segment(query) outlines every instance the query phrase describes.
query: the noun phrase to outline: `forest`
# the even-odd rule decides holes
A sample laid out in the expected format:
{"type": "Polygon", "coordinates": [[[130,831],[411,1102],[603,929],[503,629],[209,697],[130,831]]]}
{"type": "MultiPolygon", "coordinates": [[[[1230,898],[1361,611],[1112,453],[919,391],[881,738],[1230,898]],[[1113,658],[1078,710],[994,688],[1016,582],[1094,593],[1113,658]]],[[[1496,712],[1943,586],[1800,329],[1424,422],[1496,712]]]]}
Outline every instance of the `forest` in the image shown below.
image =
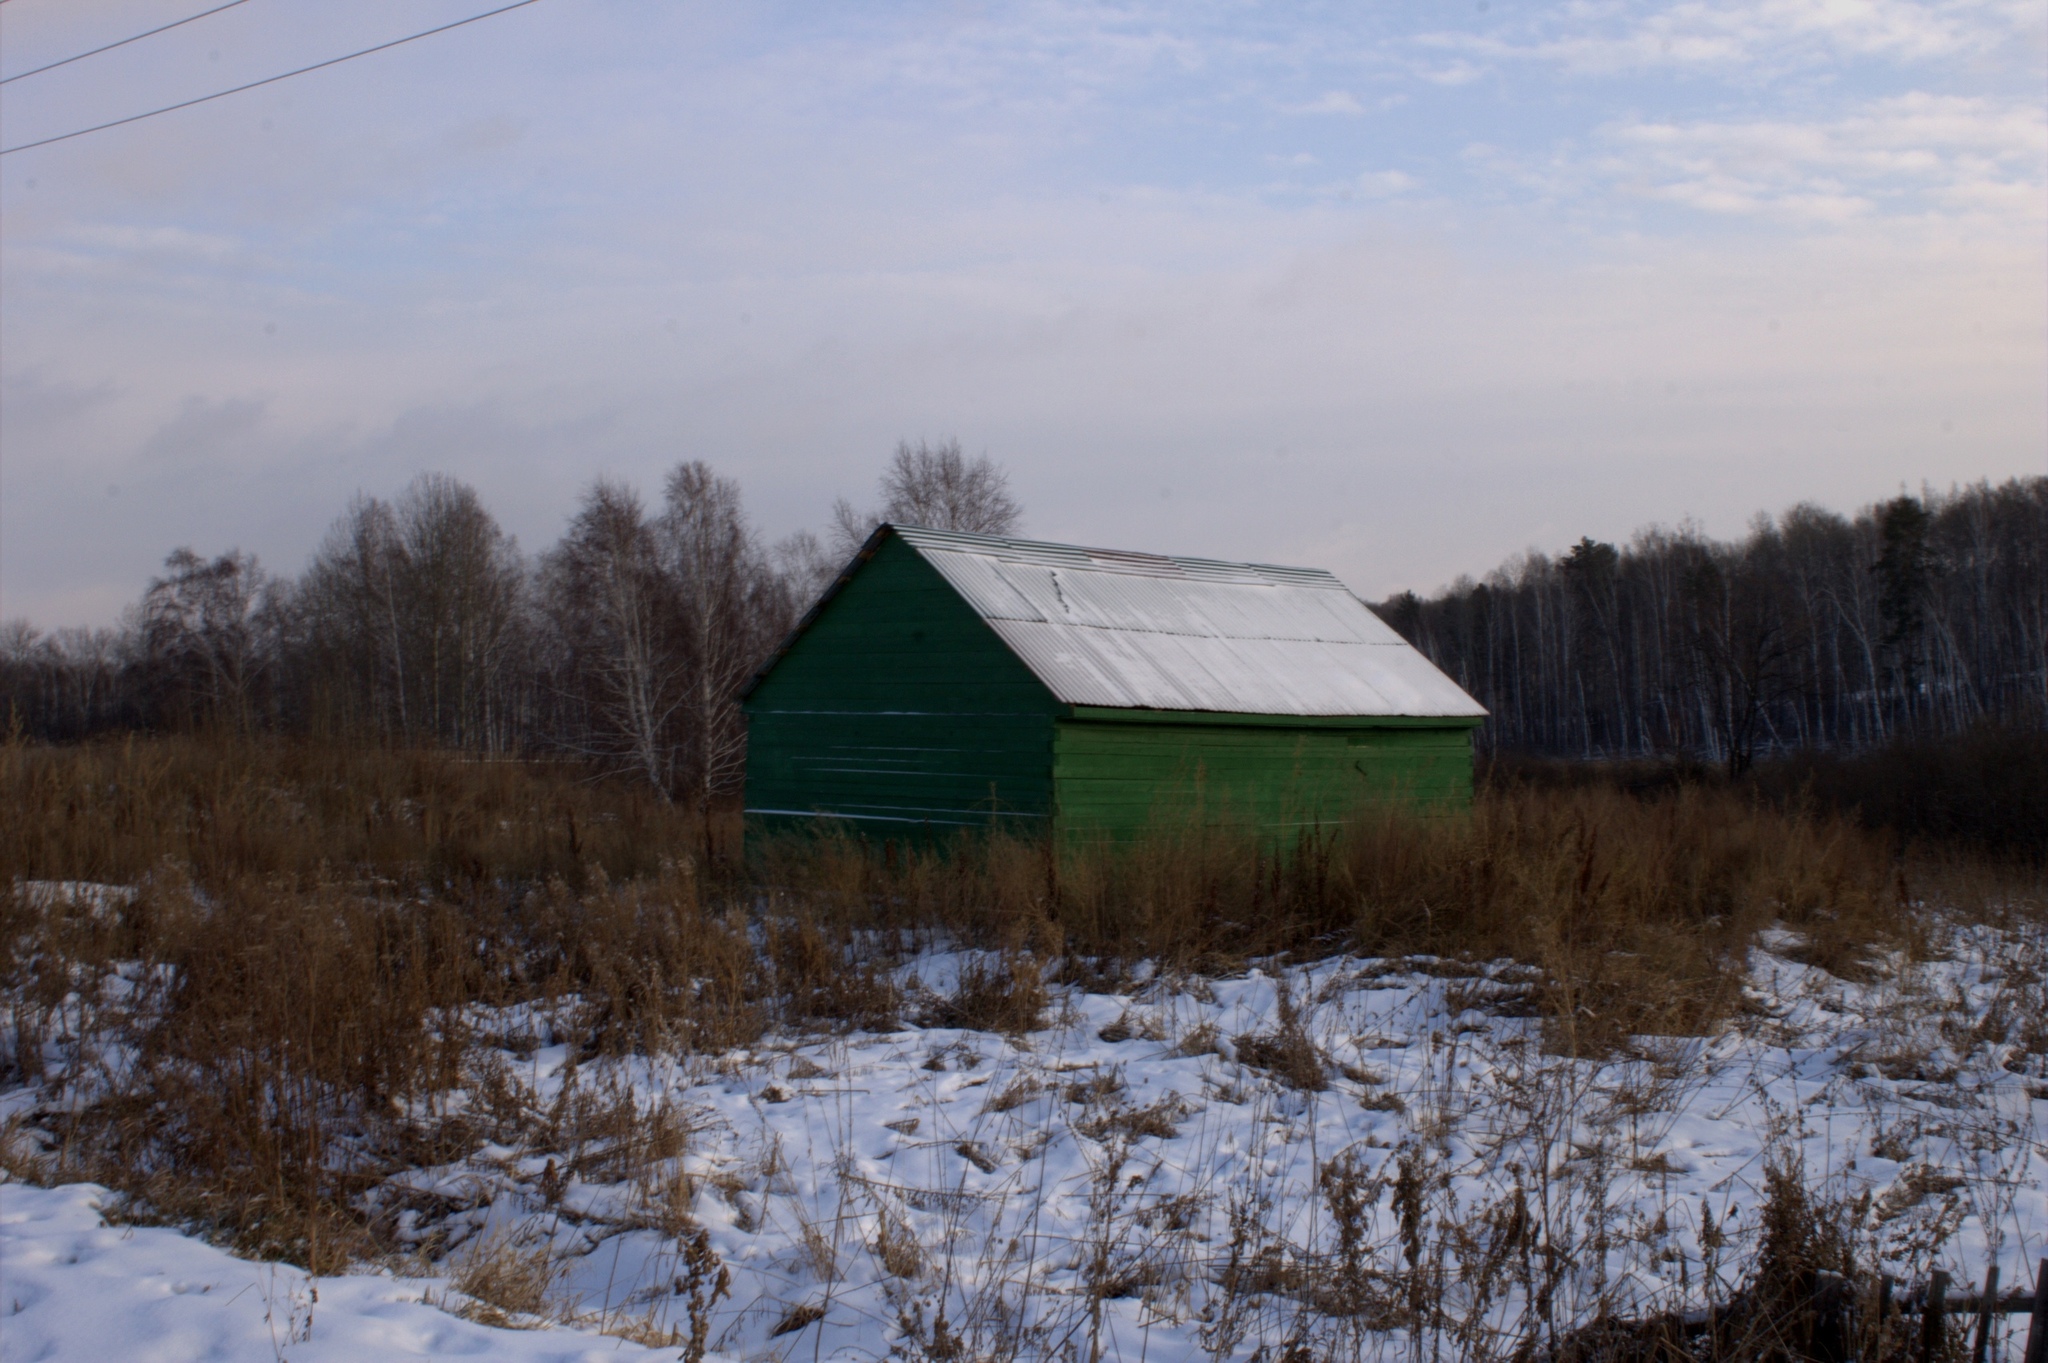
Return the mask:
{"type": "Polygon", "coordinates": [[[2048,478],[2033,477],[1894,498],[1847,517],[1806,503],[1756,521],[1741,541],[1718,542],[1691,528],[1641,530],[1625,548],[1584,537],[1560,558],[1531,552],[1478,582],[1464,579],[1426,601],[1409,592],[1376,604],[1379,613],[1493,712],[1481,740],[1494,749],[1577,757],[1684,755],[1742,773],[1760,756],[1810,749],[1866,749],[1900,738],[1926,738],[1986,725],[2038,728],[2048,713],[2048,478]]]}
{"type": "MultiPolygon", "coordinates": [[[[249,553],[174,550],[117,627],[42,631],[21,620],[0,629],[0,719],[26,738],[65,741],[118,731],[267,733],[579,761],[645,781],[665,797],[702,805],[739,787],[746,736],[735,695],[880,519],[1003,534],[1021,519],[1003,471],[986,457],[967,459],[957,441],[900,446],[884,472],[873,511],[839,502],[830,528],[767,545],[748,520],[738,483],[698,461],[676,466],[651,505],[628,485],[599,479],[586,490],[558,544],[529,556],[501,529],[472,488],[443,475],[425,474],[394,499],[360,498],[340,516],[298,577],[274,574],[249,553]]],[[[1848,516],[1807,504],[1756,521],[1744,539],[1720,542],[1691,527],[1643,529],[1625,547],[1584,538],[1558,558],[1531,551],[1477,581],[1462,579],[1430,598],[1404,592],[1373,607],[1493,712],[1479,739],[1484,750],[1578,758],[1676,757],[1742,774],[1760,757],[1806,750],[1859,750],[1997,724],[2038,731],[2048,713],[2048,477],[1899,496],[1848,516]]]]}

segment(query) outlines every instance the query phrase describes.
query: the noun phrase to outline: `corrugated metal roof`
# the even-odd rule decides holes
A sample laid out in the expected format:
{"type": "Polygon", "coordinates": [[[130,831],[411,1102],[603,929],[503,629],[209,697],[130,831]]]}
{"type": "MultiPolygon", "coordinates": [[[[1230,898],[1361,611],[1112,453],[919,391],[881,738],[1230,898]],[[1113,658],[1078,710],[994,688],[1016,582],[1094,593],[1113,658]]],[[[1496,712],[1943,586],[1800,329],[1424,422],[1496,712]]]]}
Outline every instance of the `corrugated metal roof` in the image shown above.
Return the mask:
{"type": "Polygon", "coordinates": [[[1091,549],[1034,541],[896,526],[889,528],[927,560],[1063,703],[1106,707],[1309,716],[1484,717],[1483,708],[1353,596],[1327,571],[1091,549]]]}

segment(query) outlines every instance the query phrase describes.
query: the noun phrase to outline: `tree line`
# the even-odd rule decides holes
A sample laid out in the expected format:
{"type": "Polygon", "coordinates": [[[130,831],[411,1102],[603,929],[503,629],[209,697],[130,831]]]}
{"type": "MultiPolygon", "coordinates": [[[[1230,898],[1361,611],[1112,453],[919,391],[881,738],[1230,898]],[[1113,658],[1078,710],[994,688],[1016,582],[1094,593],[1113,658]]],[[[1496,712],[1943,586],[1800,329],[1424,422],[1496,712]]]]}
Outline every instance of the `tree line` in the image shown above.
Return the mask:
{"type": "Polygon", "coordinates": [[[421,475],[394,500],[360,496],[334,523],[301,575],[279,576],[239,549],[210,559],[180,547],[116,628],[43,632],[19,620],[0,628],[0,720],[27,737],[60,741],[134,729],[296,733],[343,741],[450,747],[485,754],[563,755],[646,780],[667,797],[704,803],[740,784],[745,734],[736,694],[882,519],[996,534],[1013,530],[1021,514],[1001,469],[986,457],[967,459],[956,441],[899,446],[880,479],[881,505],[866,513],[841,500],[826,539],[805,531],[766,545],[746,516],[738,484],[699,461],[675,466],[651,504],[628,484],[601,478],[587,487],[560,541],[535,557],[524,554],[468,485],[440,474],[421,475]]]}
{"type": "Polygon", "coordinates": [[[2048,477],[2032,477],[1889,499],[1848,517],[1805,503],[1773,519],[1761,515],[1739,541],[1716,541],[1690,528],[1644,530],[1625,547],[1583,538],[1560,558],[1532,552],[1477,582],[1464,578],[1428,600],[1404,592],[1374,609],[1492,712],[1480,738],[1490,748],[1582,757],[1684,755],[1743,772],[1761,755],[1804,749],[1870,747],[1900,738],[1949,734],[1987,723],[2038,728],[2048,721],[2048,477]]]}
{"type": "MultiPolygon", "coordinates": [[[[299,733],[333,739],[575,758],[646,781],[670,798],[704,802],[739,786],[746,742],[736,694],[882,519],[993,534],[1013,531],[1022,515],[1001,468],[951,442],[899,446],[880,479],[880,504],[866,512],[840,500],[827,530],[765,544],[749,522],[737,484],[700,461],[677,465],[651,503],[629,485],[601,478],[586,489],[559,543],[527,556],[462,482],[424,474],[395,499],[358,498],[336,521],[301,575],[280,577],[240,550],[209,559],[181,547],[115,629],[40,631],[21,621],[0,628],[0,722],[29,737],[61,741],[132,729],[299,733]]],[[[1987,721],[2048,724],[2048,477],[1893,498],[1849,517],[1803,504],[1729,542],[1687,528],[1643,530],[1625,547],[1584,538],[1560,558],[1532,553],[1426,599],[1404,592],[1373,607],[1490,710],[1483,746],[1586,758],[1681,754],[1743,770],[1765,752],[1872,746],[1897,737],[1954,732],[1987,721]]]]}

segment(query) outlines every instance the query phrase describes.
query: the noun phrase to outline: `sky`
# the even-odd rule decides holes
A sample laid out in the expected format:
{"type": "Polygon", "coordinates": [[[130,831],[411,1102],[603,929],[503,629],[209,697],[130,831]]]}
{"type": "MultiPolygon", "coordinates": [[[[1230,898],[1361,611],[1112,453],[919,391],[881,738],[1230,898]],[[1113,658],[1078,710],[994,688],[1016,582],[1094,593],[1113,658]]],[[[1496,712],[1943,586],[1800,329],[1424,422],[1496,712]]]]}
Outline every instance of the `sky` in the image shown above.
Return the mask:
{"type": "MultiPolygon", "coordinates": [[[[1369,599],[1485,573],[1513,555],[1688,521],[1719,537],[1803,500],[1847,511],[1905,490],[2048,472],[2048,9],[2034,0],[1448,1],[1430,4],[715,3],[541,0],[504,15],[208,104],[0,157],[0,615],[50,627],[112,624],[173,548],[253,551],[273,571],[295,574],[354,496],[392,497],[425,470],[465,479],[528,551],[544,551],[600,474],[656,494],[666,469],[699,458],[738,481],[764,539],[824,526],[838,495],[864,504],[897,441],[954,438],[1007,468],[1030,535],[1128,549],[1329,567],[1369,599]]],[[[283,72],[493,8],[493,0],[250,0],[166,33],[0,87],[0,148],[19,145],[283,72]]],[[[0,0],[0,78],[194,14],[220,0],[0,0]]]]}

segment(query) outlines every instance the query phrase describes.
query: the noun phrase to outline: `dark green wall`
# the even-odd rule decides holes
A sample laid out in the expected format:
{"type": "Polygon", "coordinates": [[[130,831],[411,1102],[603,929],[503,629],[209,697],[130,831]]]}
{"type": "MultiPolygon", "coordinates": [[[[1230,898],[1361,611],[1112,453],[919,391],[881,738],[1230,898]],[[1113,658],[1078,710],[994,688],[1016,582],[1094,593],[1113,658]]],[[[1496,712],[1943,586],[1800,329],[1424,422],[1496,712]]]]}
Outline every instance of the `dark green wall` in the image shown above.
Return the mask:
{"type": "Polygon", "coordinates": [[[1055,727],[1054,752],[1057,816],[1062,835],[1101,833],[1123,837],[1202,822],[1222,822],[1271,828],[1340,821],[1363,806],[1391,801],[1434,807],[1469,803],[1472,790],[1471,727],[1369,719],[1292,721],[1279,717],[1155,717],[1145,712],[1095,712],[1095,717],[1063,720],[1055,727]]]}
{"type": "Polygon", "coordinates": [[[1051,809],[1052,717],[1064,708],[916,552],[892,534],[825,607],[743,704],[750,719],[746,803],[753,816],[757,828],[807,821],[806,812],[837,814],[882,836],[926,821],[940,828],[998,820],[1027,831],[1042,828],[1051,809]]]}

